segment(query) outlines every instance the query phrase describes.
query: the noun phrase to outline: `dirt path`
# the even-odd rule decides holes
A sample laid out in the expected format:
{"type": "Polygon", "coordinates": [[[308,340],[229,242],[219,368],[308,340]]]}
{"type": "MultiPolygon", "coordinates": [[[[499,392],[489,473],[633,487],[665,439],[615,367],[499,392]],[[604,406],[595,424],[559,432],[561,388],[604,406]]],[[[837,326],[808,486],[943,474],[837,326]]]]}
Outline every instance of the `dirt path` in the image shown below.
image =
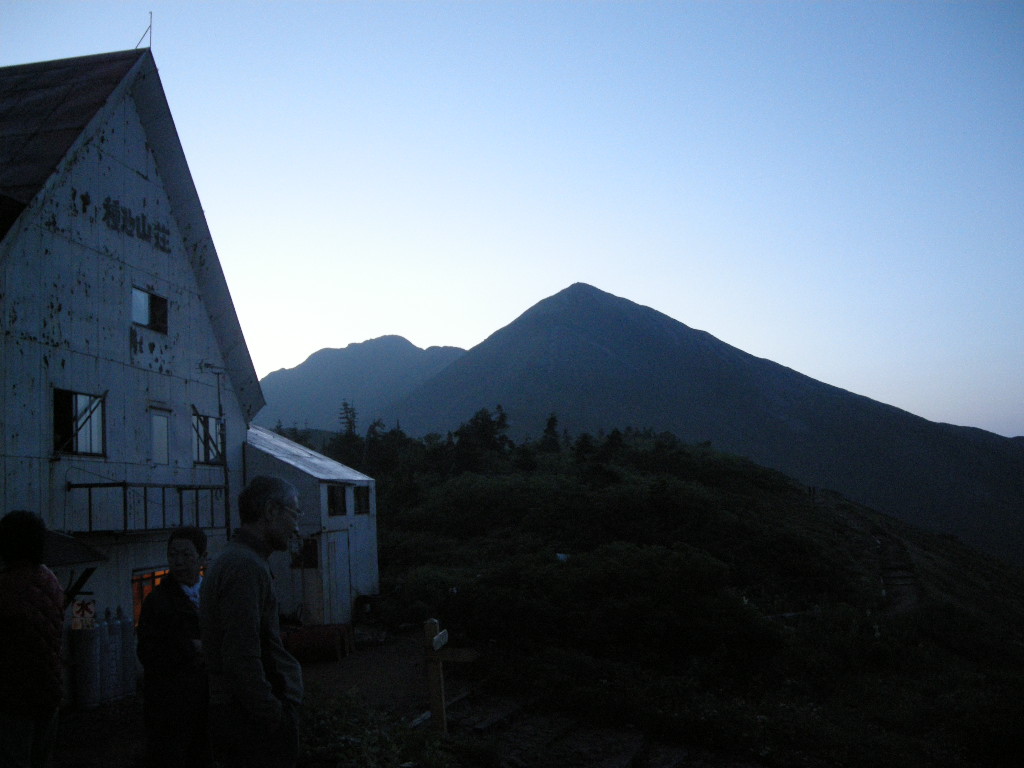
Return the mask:
{"type": "Polygon", "coordinates": [[[816,507],[839,512],[838,504],[842,506],[841,514],[849,525],[871,535],[878,547],[879,581],[885,603],[885,613],[898,614],[913,610],[921,601],[921,585],[914,565],[913,558],[904,541],[886,526],[880,527],[872,510],[851,502],[832,492],[823,492],[818,489],[811,489],[816,507]]]}
{"type": "Polygon", "coordinates": [[[886,612],[892,614],[904,613],[916,607],[920,601],[920,585],[911,556],[903,541],[887,532],[882,532],[876,537],[880,547],[881,583],[886,600],[886,612]]]}
{"type": "MultiPolygon", "coordinates": [[[[629,729],[591,729],[566,714],[536,713],[522,702],[469,693],[456,674],[457,665],[446,665],[446,683],[449,701],[449,728],[483,740],[503,766],[518,768],[686,768],[708,767],[751,768],[747,763],[720,760],[703,752],[650,743],[637,732],[629,729]]],[[[308,701],[324,694],[352,694],[372,709],[393,713],[409,723],[430,710],[422,635],[420,630],[357,642],[355,651],[341,660],[303,665],[308,701]]],[[[141,696],[109,703],[90,711],[67,710],[63,714],[52,768],[143,768],[144,740],[141,696]]]]}
{"type": "Polygon", "coordinates": [[[308,698],[325,693],[348,693],[365,702],[371,709],[392,712],[404,718],[412,719],[429,708],[423,645],[420,632],[365,640],[357,643],[355,652],[338,661],[302,665],[308,698]]]}
{"type": "MultiPolygon", "coordinates": [[[[323,692],[351,693],[374,709],[391,712],[409,720],[426,711],[428,699],[421,632],[410,633],[406,635],[370,638],[358,643],[354,652],[338,661],[302,665],[308,698],[323,692]]],[[[143,763],[145,734],[143,724],[141,695],[108,703],[88,712],[69,708],[62,712],[52,768],[139,768],[143,763]]]]}
{"type": "Polygon", "coordinates": [[[57,741],[54,753],[53,768],[135,768],[143,765],[144,749],[144,734],[141,695],[110,703],[89,711],[68,709],[61,712],[57,741]]]}

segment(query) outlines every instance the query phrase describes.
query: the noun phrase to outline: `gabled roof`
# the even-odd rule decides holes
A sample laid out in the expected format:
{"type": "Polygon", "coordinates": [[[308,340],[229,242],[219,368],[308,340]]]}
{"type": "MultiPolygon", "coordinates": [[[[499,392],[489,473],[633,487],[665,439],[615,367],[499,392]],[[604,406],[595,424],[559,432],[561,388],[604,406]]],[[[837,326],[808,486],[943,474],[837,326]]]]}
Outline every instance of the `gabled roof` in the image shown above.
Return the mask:
{"type": "Polygon", "coordinates": [[[262,408],[265,402],[176,130],[151,52],[147,49],[134,50],[0,68],[0,242],[68,156],[90,132],[90,126],[100,123],[126,93],[133,99],[166,190],[170,204],[230,378],[248,421],[262,408]]]}
{"type": "Polygon", "coordinates": [[[372,482],[372,478],[318,453],[267,429],[257,426],[250,426],[247,435],[247,443],[254,448],[306,473],[318,480],[354,484],[365,484],[372,482]]]}
{"type": "Polygon", "coordinates": [[[21,210],[31,201],[54,171],[73,143],[108,99],[112,92],[146,51],[134,50],[122,52],[0,68],[0,208],[7,216],[0,215],[0,240],[21,210]]]}

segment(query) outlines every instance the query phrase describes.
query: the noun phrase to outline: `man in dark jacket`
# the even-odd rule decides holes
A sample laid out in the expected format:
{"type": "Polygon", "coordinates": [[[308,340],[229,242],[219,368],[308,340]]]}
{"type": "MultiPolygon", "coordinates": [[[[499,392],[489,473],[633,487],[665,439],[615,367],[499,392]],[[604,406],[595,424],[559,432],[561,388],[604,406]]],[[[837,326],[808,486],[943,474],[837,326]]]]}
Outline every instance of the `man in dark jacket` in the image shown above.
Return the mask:
{"type": "Polygon", "coordinates": [[[46,525],[38,515],[25,511],[13,511],[0,520],[0,687],[0,765],[4,768],[40,768],[48,763],[56,733],[57,715],[62,696],[61,647],[65,603],[64,594],[55,576],[42,562],[46,525]]]}
{"type": "Polygon", "coordinates": [[[220,556],[213,563],[203,585],[201,608],[203,643],[208,659],[211,694],[211,735],[217,756],[230,768],[291,768],[296,762],[298,750],[298,711],[303,695],[302,667],[283,645],[279,627],[278,604],[274,594],[268,558],[273,551],[286,551],[290,538],[296,534],[299,514],[297,489],[279,478],[261,476],[254,478],[238,497],[241,525],[220,556]]]}
{"type": "Polygon", "coordinates": [[[207,537],[199,527],[187,526],[173,530],[169,538],[167,552],[170,571],[146,598],[141,611],[138,627],[138,656],[144,667],[144,715],[147,738],[147,756],[149,768],[203,768],[211,765],[207,722],[209,697],[207,677],[200,639],[199,596],[203,568],[207,560],[207,537]]]}

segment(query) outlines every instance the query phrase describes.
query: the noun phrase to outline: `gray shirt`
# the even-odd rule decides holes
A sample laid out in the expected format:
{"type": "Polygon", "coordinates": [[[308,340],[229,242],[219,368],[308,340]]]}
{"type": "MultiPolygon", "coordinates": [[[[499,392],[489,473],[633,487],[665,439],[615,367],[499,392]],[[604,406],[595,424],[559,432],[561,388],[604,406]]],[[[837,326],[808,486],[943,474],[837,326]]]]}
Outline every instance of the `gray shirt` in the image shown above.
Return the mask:
{"type": "Polygon", "coordinates": [[[272,588],[272,577],[268,560],[271,551],[258,537],[239,529],[203,578],[200,606],[203,649],[206,656],[210,679],[211,705],[234,701],[252,717],[273,730],[280,721],[284,701],[299,705],[304,694],[300,663],[284,648],[280,633],[277,601],[272,588]]]}

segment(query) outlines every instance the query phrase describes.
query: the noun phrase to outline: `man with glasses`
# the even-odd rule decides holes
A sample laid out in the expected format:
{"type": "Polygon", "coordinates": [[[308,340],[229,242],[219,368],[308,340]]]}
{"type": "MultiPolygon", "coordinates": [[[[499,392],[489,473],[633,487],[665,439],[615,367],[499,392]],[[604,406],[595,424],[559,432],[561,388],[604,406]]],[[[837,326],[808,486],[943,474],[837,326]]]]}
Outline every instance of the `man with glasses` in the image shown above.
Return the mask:
{"type": "Polygon", "coordinates": [[[144,600],[137,629],[138,643],[137,652],[144,669],[144,712],[147,737],[147,765],[151,768],[207,768],[212,765],[207,730],[208,684],[200,641],[199,600],[203,569],[207,561],[207,537],[203,529],[193,526],[182,526],[171,531],[167,546],[169,572],[144,600]]]}
{"type": "Polygon", "coordinates": [[[304,692],[300,664],[283,646],[280,633],[277,601],[274,595],[268,557],[274,551],[286,551],[291,537],[296,534],[299,515],[298,494],[294,486],[276,477],[260,476],[253,479],[237,498],[241,525],[210,568],[202,586],[200,605],[203,648],[206,656],[210,682],[210,734],[214,754],[229,768],[292,768],[298,757],[298,712],[304,692]]]}

